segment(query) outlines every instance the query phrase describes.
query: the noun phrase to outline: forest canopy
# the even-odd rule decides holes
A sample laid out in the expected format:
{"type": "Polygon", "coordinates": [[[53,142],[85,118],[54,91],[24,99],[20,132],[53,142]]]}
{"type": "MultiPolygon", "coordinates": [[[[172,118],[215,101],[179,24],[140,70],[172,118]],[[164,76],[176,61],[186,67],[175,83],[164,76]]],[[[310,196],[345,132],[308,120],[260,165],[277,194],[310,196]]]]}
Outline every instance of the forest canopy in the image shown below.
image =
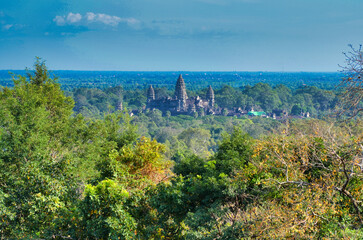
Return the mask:
{"type": "MultiPolygon", "coordinates": [[[[66,95],[57,80],[50,75],[44,62],[37,58],[34,66],[35,70],[26,76],[13,76],[14,86],[1,88],[0,96],[0,239],[247,239],[251,238],[272,239],[294,238],[299,239],[358,239],[363,238],[363,155],[363,124],[359,115],[346,121],[336,121],[332,118],[319,119],[315,118],[280,121],[260,118],[237,118],[222,116],[163,116],[161,112],[152,111],[131,117],[128,111],[108,110],[103,102],[111,102],[117,98],[129,99],[128,106],[142,104],[142,90],[125,90],[116,87],[103,90],[91,89],[78,89],[66,95]],[[82,110],[85,105],[89,111],[92,106],[98,109],[88,115],[82,110]]],[[[322,112],[329,111],[340,100],[335,92],[308,86],[294,90],[282,85],[272,87],[264,82],[238,89],[226,86],[215,92],[222,106],[252,100],[267,110],[277,106],[305,108],[312,107],[317,111],[316,118],[322,112]]]]}

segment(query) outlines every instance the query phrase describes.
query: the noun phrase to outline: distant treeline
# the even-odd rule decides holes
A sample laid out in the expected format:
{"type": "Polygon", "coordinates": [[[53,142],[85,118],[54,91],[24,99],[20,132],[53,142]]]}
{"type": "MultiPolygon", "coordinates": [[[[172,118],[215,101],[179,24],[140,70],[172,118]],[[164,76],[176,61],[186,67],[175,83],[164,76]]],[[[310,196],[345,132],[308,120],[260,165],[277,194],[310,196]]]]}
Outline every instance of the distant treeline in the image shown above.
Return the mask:
{"type": "MultiPolygon", "coordinates": [[[[343,76],[337,72],[321,72],[317,73],[303,72],[131,72],[109,71],[59,71],[52,71],[54,75],[59,77],[58,81],[61,85],[63,90],[70,91],[75,88],[107,88],[122,85],[124,89],[143,89],[151,84],[155,87],[164,87],[170,90],[174,88],[176,80],[179,74],[183,74],[188,89],[193,91],[205,88],[210,84],[215,88],[220,88],[224,85],[228,85],[234,87],[243,87],[249,85],[254,85],[259,82],[267,83],[273,86],[283,84],[292,89],[296,89],[306,85],[318,87],[322,89],[334,89],[343,76]]],[[[0,85],[4,86],[13,87],[13,82],[8,72],[12,72],[16,75],[25,75],[26,71],[14,70],[0,70],[0,85]]]]}
{"type": "MultiPolygon", "coordinates": [[[[296,89],[292,89],[282,84],[276,85],[274,87],[267,83],[258,83],[252,86],[248,85],[243,87],[235,88],[228,85],[215,89],[215,97],[216,105],[223,108],[236,108],[262,110],[268,113],[271,113],[276,110],[285,111],[291,115],[299,116],[303,113],[309,112],[310,116],[320,118],[328,114],[332,113],[337,106],[339,93],[338,90],[326,90],[313,86],[302,86],[296,89]]],[[[146,89],[139,89],[127,90],[120,86],[103,89],[93,88],[76,88],[67,93],[75,99],[75,106],[74,111],[89,117],[95,117],[103,115],[103,113],[116,110],[120,102],[130,110],[141,110],[146,104],[146,89]]],[[[165,87],[161,88],[155,87],[155,93],[157,98],[169,96],[173,96],[174,91],[170,90],[165,87]]],[[[208,88],[204,88],[194,91],[188,91],[188,96],[200,96],[204,97],[208,88]]]]}

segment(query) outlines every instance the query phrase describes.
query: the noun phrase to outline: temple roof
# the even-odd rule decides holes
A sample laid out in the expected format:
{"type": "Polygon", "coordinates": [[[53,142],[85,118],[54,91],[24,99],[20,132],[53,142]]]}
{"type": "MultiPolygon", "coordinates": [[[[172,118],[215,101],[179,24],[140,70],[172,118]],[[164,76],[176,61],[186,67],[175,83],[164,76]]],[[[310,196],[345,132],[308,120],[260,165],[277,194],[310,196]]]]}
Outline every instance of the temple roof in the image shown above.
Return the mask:
{"type": "Polygon", "coordinates": [[[155,92],[152,86],[153,85],[150,85],[147,91],[147,98],[150,99],[154,100],[155,98],[155,92]]]}
{"type": "Polygon", "coordinates": [[[180,74],[177,81],[175,89],[175,97],[179,100],[186,100],[188,98],[187,96],[185,83],[183,77],[182,79],[182,75],[180,74]]]}
{"type": "Polygon", "coordinates": [[[207,91],[206,97],[209,101],[210,100],[214,99],[214,92],[210,84],[209,87],[207,91]]]}

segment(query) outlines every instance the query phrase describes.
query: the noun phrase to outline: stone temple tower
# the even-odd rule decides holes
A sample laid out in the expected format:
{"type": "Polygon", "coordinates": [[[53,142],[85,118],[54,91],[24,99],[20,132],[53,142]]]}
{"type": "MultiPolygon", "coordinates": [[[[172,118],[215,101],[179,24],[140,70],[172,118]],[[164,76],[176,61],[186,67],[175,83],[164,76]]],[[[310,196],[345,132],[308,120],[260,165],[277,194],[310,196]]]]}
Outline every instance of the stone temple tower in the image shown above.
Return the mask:
{"type": "Polygon", "coordinates": [[[124,102],[120,101],[119,102],[117,105],[117,109],[118,111],[122,111],[123,109],[123,103],[124,102]]]}
{"type": "Polygon", "coordinates": [[[188,98],[186,91],[185,83],[183,79],[181,74],[180,74],[176,84],[175,91],[175,97],[179,102],[179,110],[187,111],[186,110],[186,101],[188,98]]]}
{"type": "Polygon", "coordinates": [[[155,100],[155,93],[153,88],[151,84],[147,91],[147,102],[151,102],[151,101],[155,100]]]}
{"type": "Polygon", "coordinates": [[[175,91],[175,96],[177,100],[181,100],[185,99],[185,101],[188,97],[187,96],[185,84],[181,74],[180,74],[176,84],[175,91]]]}
{"type": "Polygon", "coordinates": [[[213,108],[214,106],[215,101],[214,92],[210,84],[209,87],[207,91],[206,98],[208,100],[209,104],[209,106],[213,108]]]}

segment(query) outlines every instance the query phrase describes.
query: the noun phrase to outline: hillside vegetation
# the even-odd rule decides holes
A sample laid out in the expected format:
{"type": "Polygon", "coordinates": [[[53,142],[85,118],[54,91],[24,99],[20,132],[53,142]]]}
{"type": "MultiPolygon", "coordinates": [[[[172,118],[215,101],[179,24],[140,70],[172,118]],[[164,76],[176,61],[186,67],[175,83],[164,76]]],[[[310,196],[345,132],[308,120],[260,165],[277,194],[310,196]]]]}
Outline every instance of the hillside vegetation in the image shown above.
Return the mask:
{"type": "MultiPolygon", "coordinates": [[[[130,118],[129,111],[104,110],[102,100],[98,106],[87,93],[106,94],[105,102],[111,101],[118,93],[116,88],[101,90],[76,90],[71,94],[65,95],[57,81],[50,76],[44,63],[38,60],[35,64],[35,71],[26,77],[14,77],[14,87],[1,89],[0,97],[0,239],[254,239],[363,239],[363,127],[361,115],[357,114],[344,121],[336,121],[332,118],[315,118],[278,121],[272,119],[220,117],[164,116],[156,111],[130,118]],[[84,96],[84,106],[96,106],[99,114],[83,116],[80,97],[84,96]]],[[[267,109],[268,104],[289,104],[290,112],[296,104],[301,108],[315,107],[317,117],[322,113],[334,109],[339,100],[334,92],[312,87],[291,90],[285,87],[259,84],[241,89],[222,87],[218,93],[220,104],[234,104],[236,98],[246,96],[267,109]],[[263,100],[263,96],[253,94],[260,88],[270,92],[269,96],[278,96],[277,101],[263,100]],[[231,95],[231,103],[227,98],[231,95]]],[[[127,98],[127,93],[122,92],[123,99],[127,98]]]]}

